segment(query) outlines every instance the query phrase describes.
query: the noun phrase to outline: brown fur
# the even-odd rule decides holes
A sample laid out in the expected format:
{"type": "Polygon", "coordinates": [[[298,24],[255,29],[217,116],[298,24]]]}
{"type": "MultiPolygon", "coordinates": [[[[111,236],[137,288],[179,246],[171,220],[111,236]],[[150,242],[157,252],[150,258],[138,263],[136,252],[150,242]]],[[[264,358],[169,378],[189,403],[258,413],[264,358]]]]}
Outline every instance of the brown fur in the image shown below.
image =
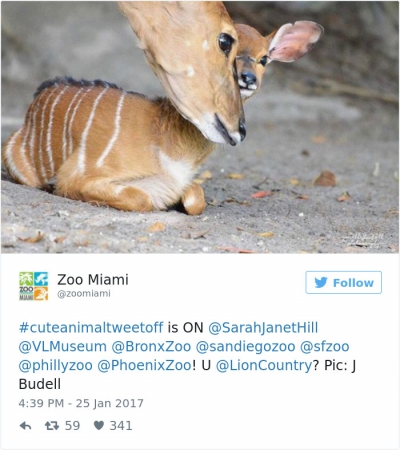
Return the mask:
{"type": "MultiPolygon", "coordinates": [[[[91,82],[79,82],[66,78],[45,82],[38,90],[35,99],[28,109],[24,125],[8,139],[2,153],[4,163],[11,175],[17,182],[31,186],[45,188],[53,177],[57,176],[56,193],[67,197],[109,206],[124,210],[147,211],[167,208],[178,202],[182,203],[188,214],[200,214],[206,206],[202,188],[192,180],[197,168],[216,147],[194,125],[181,116],[169,100],[161,98],[152,101],[141,95],[124,91],[113,85],[99,81],[91,82]]],[[[265,69],[259,67],[260,58],[271,51],[269,47],[276,33],[264,38],[251,27],[236,25],[240,38],[238,66],[241,71],[244,66],[242,57],[254,64],[258,79],[257,92],[265,69]]],[[[274,47],[273,51],[280,51],[279,46],[283,40],[287,50],[292,48],[285,43],[285,32],[274,47]]],[[[316,28],[301,21],[300,30],[316,28]]],[[[297,45],[297,41],[291,33],[291,40],[297,45]]],[[[301,41],[302,47],[307,46],[307,41],[301,41]]]]}
{"type": "Polygon", "coordinates": [[[119,209],[146,211],[154,209],[164,209],[178,202],[185,194],[185,190],[190,187],[196,169],[215,147],[189,122],[179,114],[168,99],[150,100],[141,96],[110,87],[81,85],[61,79],[44,89],[36,98],[28,110],[24,126],[8,139],[4,147],[3,162],[16,181],[35,187],[44,187],[57,174],[57,193],[70,198],[110,205],[119,209]],[[119,101],[124,94],[124,100],[120,113],[120,131],[103,164],[98,168],[97,163],[107,147],[116,129],[115,120],[119,101]],[[182,163],[186,172],[182,175],[184,180],[175,181],[168,168],[175,163],[182,163]],[[85,140],[85,132],[96,101],[102,93],[85,140]],[[152,180],[147,189],[134,185],[146,179],[152,180]],[[71,122],[74,109],[83,95],[84,98],[71,122]],[[67,133],[71,127],[71,137],[67,133]],[[40,125],[43,119],[44,127],[40,125]],[[77,170],[83,165],[83,170],[77,170]]]}
{"type": "Polygon", "coordinates": [[[217,115],[235,142],[240,143],[239,123],[244,124],[244,115],[235,73],[233,68],[238,46],[238,36],[231,20],[222,2],[119,2],[119,6],[128,19],[133,30],[136,34],[150,66],[159,79],[172,103],[185,118],[195,124],[211,142],[228,143],[215,126],[215,115],[217,115]],[[231,52],[227,56],[219,47],[218,41],[221,33],[229,34],[234,40],[231,52]],[[199,84],[203,85],[199,96],[199,84]]]}

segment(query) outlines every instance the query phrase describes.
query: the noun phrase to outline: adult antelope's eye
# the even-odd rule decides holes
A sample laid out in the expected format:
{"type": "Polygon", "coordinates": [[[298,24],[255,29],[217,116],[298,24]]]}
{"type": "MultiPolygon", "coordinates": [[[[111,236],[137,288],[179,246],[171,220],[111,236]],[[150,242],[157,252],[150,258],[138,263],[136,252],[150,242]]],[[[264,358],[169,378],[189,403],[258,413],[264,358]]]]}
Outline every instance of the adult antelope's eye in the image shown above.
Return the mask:
{"type": "Polygon", "coordinates": [[[267,62],[267,57],[266,55],[262,57],[259,62],[261,65],[266,66],[267,62]]]}
{"type": "Polygon", "coordinates": [[[219,46],[222,51],[228,56],[232,48],[233,42],[234,42],[234,38],[228,34],[222,33],[219,36],[218,41],[219,39],[219,46]]]}

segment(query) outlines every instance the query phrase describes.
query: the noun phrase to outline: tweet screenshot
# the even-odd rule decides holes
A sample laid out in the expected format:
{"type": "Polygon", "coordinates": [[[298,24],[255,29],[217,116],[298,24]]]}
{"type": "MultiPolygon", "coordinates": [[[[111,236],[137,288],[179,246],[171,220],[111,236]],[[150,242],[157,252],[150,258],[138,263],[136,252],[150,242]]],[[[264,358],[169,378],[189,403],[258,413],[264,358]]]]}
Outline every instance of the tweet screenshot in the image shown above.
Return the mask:
{"type": "Polygon", "coordinates": [[[331,256],[329,260],[316,255],[273,256],[255,255],[244,265],[243,256],[209,255],[108,255],[106,263],[96,256],[81,255],[78,269],[76,254],[49,257],[2,255],[1,354],[1,449],[288,449],[397,449],[399,444],[399,336],[398,257],[347,258],[331,256]]]}
{"type": "Polygon", "coordinates": [[[1,221],[0,288],[0,450],[400,450],[399,69],[399,1],[12,1],[2,0],[1,7],[1,221]]]}

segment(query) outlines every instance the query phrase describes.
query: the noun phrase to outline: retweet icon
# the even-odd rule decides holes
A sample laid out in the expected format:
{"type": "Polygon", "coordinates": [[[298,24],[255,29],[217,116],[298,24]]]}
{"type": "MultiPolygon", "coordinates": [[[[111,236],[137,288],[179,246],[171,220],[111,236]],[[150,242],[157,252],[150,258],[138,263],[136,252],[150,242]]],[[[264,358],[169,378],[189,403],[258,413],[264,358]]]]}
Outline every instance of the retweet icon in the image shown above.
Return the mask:
{"type": "Polygon", "coordinates": [[[321,288],[325,286],[327,281],[327,277],[323,277],[320,279],[315,278],[315,282],[316,288],[321,288]]]}

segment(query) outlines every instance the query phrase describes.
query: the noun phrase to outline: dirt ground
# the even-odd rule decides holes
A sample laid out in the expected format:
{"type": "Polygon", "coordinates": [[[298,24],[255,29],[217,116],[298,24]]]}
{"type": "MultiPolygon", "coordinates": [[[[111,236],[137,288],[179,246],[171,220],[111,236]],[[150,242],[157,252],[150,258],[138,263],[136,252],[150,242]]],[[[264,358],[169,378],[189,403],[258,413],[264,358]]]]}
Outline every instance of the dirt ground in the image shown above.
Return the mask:
{"type": "MultiPolygon", "coordinates": [[[[319,21],[324,27],[330,49],[324,47],[324,37],[310,55],[291,65],[270,64],[260,93],[245,105],[248,138],[238,147],[220,146],[203,165],[199,172],[208,205],[203,215],[192,217],[175,210],[142,214],[120,211],[62,198],[49,193],[15,184],[2,171],[2,253],[118,253],[122,252],[141,253],[337,253],[345,252],[382,253],[398,252],[399,209],[398,162],[399,148],[397,91],[389,85],[389,101],[373,94],[385,91],[386,83],[381,90],[374,88],[371,95],[346,95],[317,91],[313,88],[321,81],[321,72],[313,69],[325,64],[335,42],[329,39],[329,25],[319,21]],[[336,186],[319,186],[315,181],[323,171],[331,172],[336,180],[336,186]]],[[[159,83],[145,63],[128,23],[113,3],[79,2],[2,2],[2,142],[20,126],[35,89],[43,80],[63,75],[89,79],[100,78],[150,96],[162,94],[159,83]]],[[[297,11],[297,20],[309,18],[297,11]]]]}

